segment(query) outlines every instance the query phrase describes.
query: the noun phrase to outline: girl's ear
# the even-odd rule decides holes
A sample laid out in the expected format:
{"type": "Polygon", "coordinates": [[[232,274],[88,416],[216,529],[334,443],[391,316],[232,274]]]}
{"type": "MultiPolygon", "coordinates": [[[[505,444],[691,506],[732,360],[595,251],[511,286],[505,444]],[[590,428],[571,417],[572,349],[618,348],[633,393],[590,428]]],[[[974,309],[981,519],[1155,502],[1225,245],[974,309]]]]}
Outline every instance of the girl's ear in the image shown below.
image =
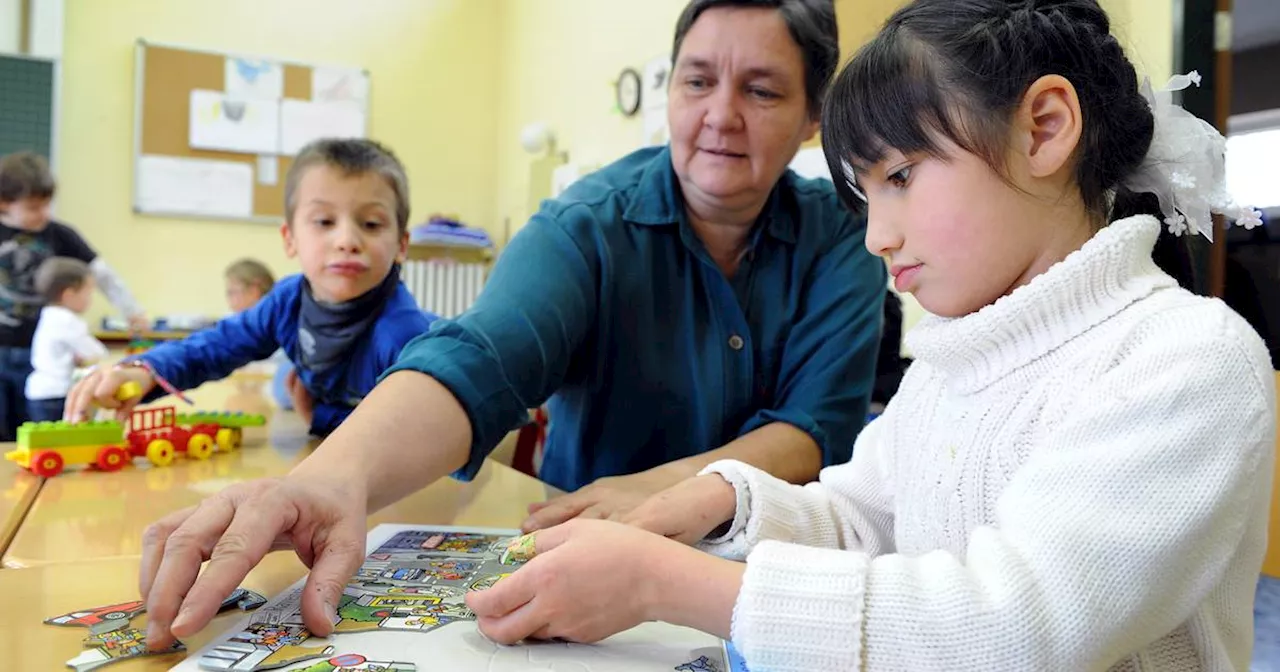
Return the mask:
{"type": "Polygon", "coordinates": [[[1016,141],[1014,145],[1027,167],[1030,176],[1045,179],[1064,170],[1073,170],[1072,159],[1079,144],[1083,128],[1079,99],[1073,85],[1061,75],[1045,75],[1033,82],[1027,90],[1015,115],[1014,124],[1016,141]]]}

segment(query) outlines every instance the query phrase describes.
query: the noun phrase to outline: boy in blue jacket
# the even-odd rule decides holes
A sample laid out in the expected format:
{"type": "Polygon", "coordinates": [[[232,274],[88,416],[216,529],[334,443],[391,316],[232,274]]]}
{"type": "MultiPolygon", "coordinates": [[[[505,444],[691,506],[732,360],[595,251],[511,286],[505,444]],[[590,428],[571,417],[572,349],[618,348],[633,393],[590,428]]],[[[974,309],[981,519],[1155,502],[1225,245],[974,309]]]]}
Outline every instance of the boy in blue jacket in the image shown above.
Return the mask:
{"type": "Polygon", "coordinates": [[[405,342],[427,331],[434,316],[422,312],[399,278],[399,265],[407,254],[409,202],[405,172],[393,153],[373,141],[349,139],[318,141],[301,150],[286,177],[286,220],[280,227],[287,255],[298,258],[303,272],[283,279],[257,304],[183,340],[162,345],[111,368],[96,370],[70,390],[64,414],[69,421],[86,420],[94,404],[127,414],[135,405],[165,395],[166,388],[187,389],[227,376],[241,366],[269,357],[277,348],[284,349],[306,393],[294,403],[315,436],[324,436],[337,427],[377,382],[378,375],[395,361],[405,342]],[[140,384],[144,395],[121,402],[114,397],[122,385],[131,381],[140,384]]]}

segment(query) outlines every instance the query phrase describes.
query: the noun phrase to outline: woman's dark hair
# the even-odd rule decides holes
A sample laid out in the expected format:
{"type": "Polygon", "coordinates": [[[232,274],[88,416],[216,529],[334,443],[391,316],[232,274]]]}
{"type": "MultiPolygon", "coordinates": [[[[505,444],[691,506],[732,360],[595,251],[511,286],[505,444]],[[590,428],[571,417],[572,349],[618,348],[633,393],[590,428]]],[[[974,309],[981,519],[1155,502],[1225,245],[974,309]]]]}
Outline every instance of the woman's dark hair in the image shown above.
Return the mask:
{"type": "Polygon", "coordinates": [[[1075,87],[1083,119],[1083,130],[1076,152],[1075,176],[1086,208],[1104,223],[1111,211],[1110,193],[1124,200],[1130,195],[1118,187],[1140,164],[1148,151],[1153,133],[1153,115],[1139,88],[1137,74],[1111,30],[1108,16],[1095,0],[916,0],[898,10],[873,40],[863,47],[837,77],[823,109],[823,147],[839,193],[846,204],[861,209],[862,204],[845,181],[842,161],[875,164],[890,147],[906,154],[922,152],[945,159],[939,143],[943,137],[985,160],[999,175],[1006,175],[1004,159],[1013,115],[1030,85],[1044,75],[1063,75],[1075,87]]]}
{"type": "Polygon", "coordinates": [[[673,59],[678,58],[683,40],[700,15],[707,10],[719,7],[769,8],[778,10],[803,56],[806,94],[810,115],[816,118],[822,109],[824,98],[839,60],[838,32],[833,0],[691,0],[677,21],[672,54],[673,59]]]}

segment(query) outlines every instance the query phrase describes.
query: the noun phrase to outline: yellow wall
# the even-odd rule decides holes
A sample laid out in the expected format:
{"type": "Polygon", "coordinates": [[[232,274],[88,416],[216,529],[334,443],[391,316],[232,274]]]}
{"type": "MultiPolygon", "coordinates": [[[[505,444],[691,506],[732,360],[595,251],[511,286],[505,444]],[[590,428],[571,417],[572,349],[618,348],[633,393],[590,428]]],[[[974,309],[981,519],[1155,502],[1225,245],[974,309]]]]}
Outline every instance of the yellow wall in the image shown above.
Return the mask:
{"type": "MultiPolygon", "coordinates": [[[[119,272],[152,315],[173,313],[219,315],[225,312],[221,275],[224,265],[243,254],[258,256],[279,275],[297,272],[296,263],[284,257],[276,226],[240,222],[172,220],[134,215],[131,209],[134,95],[133,76],[134,41],[138,39],[311,62],[366,67],[371,76],[370,136],[388,142],[407,166],[415,222],[435,211],[456,213],[468,222],[491,227],[495,221],[494,192],[499,60],[503,4],[498,0],[66,0],[66,15],[57,215],[76,226],[119,272]]],[[[100,295],[89,318],[95,321],[110,308],[100,295]]]]}
{"type": "Polygon", "coordinates": [[[496,139],[498,179],[496,195],[499,221],[508,221],[513,235],[528,219],[529,172],[533,156],[523,150],[519,141],[521,129],[530,122],[543,121],[557,134],[559,150],[567,151],[572,162],[586,164],[605,164],[641,146],[642,127],[640,115],[629,118],[614,110],[614,82],[625,66],[641,70],[648,58],[669,52],[675,23],[687,0],[509,0],[504,7],[504,56],[499,74],[502,84],[496,139]]]}

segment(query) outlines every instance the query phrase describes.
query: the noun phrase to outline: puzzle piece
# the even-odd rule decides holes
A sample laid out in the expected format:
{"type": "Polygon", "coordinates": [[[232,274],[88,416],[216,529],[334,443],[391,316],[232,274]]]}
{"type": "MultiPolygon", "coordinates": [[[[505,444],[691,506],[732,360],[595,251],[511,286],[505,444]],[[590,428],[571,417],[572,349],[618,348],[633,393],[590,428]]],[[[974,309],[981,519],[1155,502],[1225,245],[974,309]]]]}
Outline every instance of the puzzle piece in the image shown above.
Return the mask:
{"type": "Polygon", "coordinates": [[[298,672],[355,672],[359,671],[370,672],[416,672],[416,665],[408,662],[382,661],[372,661],[359,654],[343,654],[298,670],[298,672]]]}
{"type": "MultiPolygon", "coordinates": [[[[87,608],[70,612],[43,620],[46,624],[71,627],[86,627],[93,628],[100,625],[104,627],[118,623],[127,624],[131,618],[145,610],[145,603],[141,600],[104,606],[87,608]]],[[[108,632],[119,628],[114,627],[104,630],[108,632]]]]}
{"type": "Polygon", "coordinates": [[[199,660],[199,669],[210,670],[244,672],[274,669],[313,658],[332,654],[333,646],[305,647],[300,646],[312,635],[302,624],[255,622],[250,624],[243,630],[201,656],[199,660]]]}
{"type": "Polygon", "coordinates": [[[265,604],[267,600],[264,596],[251,590],[240,588],[236,588],[220,606],[219,611],[228,609],[233,606],[237,607],[243,611],[250,611],[258,608],[265,604]]]}
{"type": "Polygon", "coordinates": [[[126,628],[106,633],[91,634],[83,640],[83,645],[90,648],[66,662],[67,666],[73,668],[78,672],[87,672],[112,663],[131,658],[152,655],[160,655],[187,650],[184,644],[176,641],[164,651],[151,651],[147,648],[145,631],[133,628],[126,628]]]}
{"type": "Polygon", "coordinates": [[[675,672],[722,672],[719,665],[713,661],[708,656],[704,655],[695,660],[685,663],[674,668],[675,672]]]}

